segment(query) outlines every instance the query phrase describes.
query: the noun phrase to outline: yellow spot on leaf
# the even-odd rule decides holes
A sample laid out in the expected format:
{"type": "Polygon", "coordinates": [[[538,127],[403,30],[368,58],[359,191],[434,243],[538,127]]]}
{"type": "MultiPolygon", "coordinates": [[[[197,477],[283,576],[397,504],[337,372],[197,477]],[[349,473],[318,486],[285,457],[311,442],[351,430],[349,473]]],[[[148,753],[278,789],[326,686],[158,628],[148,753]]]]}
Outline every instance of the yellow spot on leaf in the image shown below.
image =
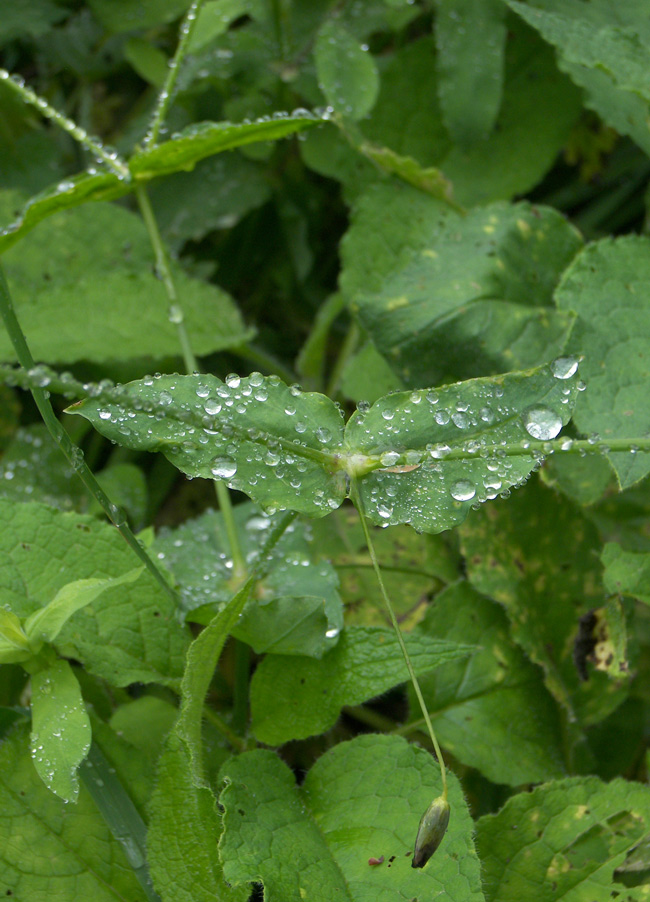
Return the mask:
{"type": "Polygon", "coordinates": [[[389,301],[386,305],[386,310],[391,311],[399,308],[404,307],[409,305],[409,299],[405,296],[400,296],[402,297],[395,298],[389,301]]]}

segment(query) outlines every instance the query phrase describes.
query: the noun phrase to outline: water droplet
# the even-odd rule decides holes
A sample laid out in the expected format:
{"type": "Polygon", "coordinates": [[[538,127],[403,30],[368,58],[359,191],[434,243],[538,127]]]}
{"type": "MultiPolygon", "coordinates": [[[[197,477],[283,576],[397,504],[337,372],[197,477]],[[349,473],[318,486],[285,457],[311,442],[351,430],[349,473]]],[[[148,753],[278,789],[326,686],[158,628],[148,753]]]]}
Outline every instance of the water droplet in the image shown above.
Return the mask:
{"type": "Polygon", "coordinates": [[[231,388],[235,388],[239,387],[241,380],[237,374],[232,373],[227,375],[225,381],[227,385],[231,388]]]}
{"type": "Polygon", "coordinates": [[[381,413],[382,417],[387,421],[389,421],[393,419],[394,415],[394,411],[389,409],[384,409],[381,413]]]}
{"type": "Polygon", "coordinates": [[[216,415],[221,412],[222,406],[220,403],[213,399],[207,401],[204,407],[205,412],[209,415],[216,415]]]}
{"type": "Polygon", "coordinates": [[[524,425],[527,432],[532,438],[540,440],[548,440],[553,439],[558,435],[562,428],[562,421],[559,415],[548,408],[542,407],[532,407],[524,415],[524,425]]]}
{"type": "Polygon", "coordinates": [[[453,484],[450,491],[452,498],[457,501],[462,502],[471,500],[476,495],[476,490],[473,484],[468,479],[460,479],[453,484]]]}
{"type": "Polygon", "coordinates": [[[211,472],[216,478],[227,479],[233,477],[237,471],[237,464],[232,458],[224,457],[217,457],[212,461],[211,472]]]}
{"type": "Polygon", "coordinates": [[[562,379],[567,379],[574,375],[578,369],[579,361],[578,357],[560,357],[553,361],[551,365],[551,370],[555,378],[562,379]]]}
{"type": "Polygon", "coordinates": [[[387,467],[391,467],[398,461],[400,456],[399,452],[393,451],[388,451],[381,455],[381,462],[383,466],[387,467]]]}

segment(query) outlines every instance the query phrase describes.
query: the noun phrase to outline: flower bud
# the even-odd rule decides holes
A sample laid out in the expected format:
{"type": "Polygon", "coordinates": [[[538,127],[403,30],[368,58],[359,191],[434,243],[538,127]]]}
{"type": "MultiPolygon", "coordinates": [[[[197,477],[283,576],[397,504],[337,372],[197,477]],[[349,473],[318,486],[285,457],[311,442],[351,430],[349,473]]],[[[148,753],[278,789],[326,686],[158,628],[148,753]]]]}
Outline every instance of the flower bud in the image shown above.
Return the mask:
{"type": "Polygon", "coordinates": [[[450,816],[450,805],[446,799],[441,796],[433,801],[422,817],[419,825],[412,864],[412,868],[422,868],[434,854],[441,842],[447,829],[450,816]]]}

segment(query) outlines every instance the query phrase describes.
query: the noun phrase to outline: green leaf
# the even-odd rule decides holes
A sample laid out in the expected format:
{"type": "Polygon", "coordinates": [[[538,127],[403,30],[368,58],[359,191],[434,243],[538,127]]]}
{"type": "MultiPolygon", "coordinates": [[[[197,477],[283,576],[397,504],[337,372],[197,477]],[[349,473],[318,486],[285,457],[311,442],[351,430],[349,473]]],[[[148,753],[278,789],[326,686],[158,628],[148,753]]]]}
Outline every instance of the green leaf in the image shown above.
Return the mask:
{"type": "Polygon", "coordinates": [[[136,0],[89,0],[88,4],[95,15],[107,31],[115,33],[140,29],[148,28],[172,22],[181,16],[190,5],[191,0],[149,0],[144,4],[136,0]]]}
{"type": "Polygon", "coordinates": [[[650,829],[650,791],[648,787],[618,779],[607,785],[594,777],[579,777],[551,783],[512,797],[498,814],[485,816],[478,821],[477,844],[483,867],[484,886],[488,902],[520,902],[523,884],[531,898],[572,902],[604,902],[618,896],[632,902],[647,898],[647,886],[627,887],[618,878],[617,870],[650,829]]]}
{"type": "Polygon", "coordinates": [[[0,23],[0,42],[6,43],[17,38],[28,36],[35,38],[45,33],[56,23],[66,16],[66,11],[59,5],[51,0],[4,0],[0,23]]]}
{"type": "Polygon", "coordinates": [[[368,114],[376,101],[379,89],[379,75],[371,54],[359,44],[339,22],[332,18],[327,20],[319,31],[314,50],[314,55],[319,84],[329,104],[339,113],[354,120],[359,120],[368,114]]]}
{"type": "MultiPolygon", "coordinates": [[[[83,359],[98,361],[127,359],[131,357],[179,355],[177,328],[168,315],[169,302],[165,289],[152,270],[153,254],[144,224],[137,215],[114,205],[97,205],[55,215],[28,240],[6,253],[3,259],[14,297],[17,312],[35,358],[63,364],[83,359]]],[[[179,295],[182,299],[186,325],[195,353],[202,354],[243,342],[249,335],[231,298],[217,287],[187,276],[177,263],[171,266],[179,295]]],[[[16,354],[4,328],[0,333],[0,359],[13,360],[16,354]]]]}
{"type": "Polygon", "coordinates": [[[148,763],[159,758],[166,737],[176,722],[179,710],[169,702],[152,695],[146,695],[120,706],[112,715],[110,721],[111,728],[127,743],[142,751],[148,763]]]}
{"type": "Polygon", "coordinates": [[[644,2],[635,0],[616,7],[609,0],[597,0],[585,8],[585,4],[576,0],[537,0],[534,8],[514,0],[505,0],[511,8],[540,32],[543,37],[557,48],[559,64],[577,84],[586,89],[586,103],[619,132],[628,135],[648,153],[650,149],[650,132],[647,125],[650,112],[650,90],[647,80],[648,55],[647,44],[650,35],[644,2]]]}
{"type": "Polygon", "coordinates": [[[251,0],[211,0],[211,2],[206,2],[199,10],[196,24],[189,43],[190,52],[195,53],[201,49],[227,30],[231,23],[238,18],[249,13],[251,5],[251,0]]]}
{"type": "Polygon", "coordinates": [[[351,308],[381,354],[407,386],[419,388],[455,378],[468,378],[537,365],[561,354],[573,321],[572,313],[552,310],[552,292],[561,274],[581,245],[579,236],[566,220],[552,209],[499,203],[477,209],[464,217],[416,191],[389,184],[375,186],[359,200],[351,227],[343,242],[342,290],[351,308]]]}
{"type": "Polygon", "coordinates": [[[76,805],[67,805],[44,787],[34,768],[29,752],[26,726],[17,726],[0,744],[0,809],[3,813],[0,823],[0,856],[4,893],[35,902],[68,902],[72,899],[91,899],[95,902],[113,902],[120,898],[135,902],[145,902],[146,898],[137,881],[118,842],[114,840],[87,792],[82,786],[76,805]]]}
{"type": "Polygon", "coordinates": [[[389,393],[405,389],[403,381],[393,371],[385,359],[376,349],[372,343],[368,341],[361,348],[345,365],[341,378],[341,390],[346,397],[358,403],[373,403],[389,393]]]}
{"type": "Polygon", "coordinates": [[[33,674],[31,680],[31,700],[32,716],[31,753],[35,768],[46,786],[58,796],[68,802],[77,800],[79,790],[78,767],[88,753],[91,741],[91,728],[79,685],[68,661],[59,660],[50,666],[33,674]]]}
{"type": "Polygon", "coordinates": [[[248,377],[229,376],[225,383],[213,376],[166,376],[129,383],[121,388],[122,403],[104,403],[89,399],[68,409],[85,417],[104,435],[128,447],[163,452],[172,463],[188,475],[222,479],[231,487],[243,491],[268,510],[287,508],[319,517],[338,507],[345,496],[345,484],[342,474],[334,472],[333,457],[342,444],[343,424],[341,413],[331,400],[320,394],[302,393],[285,385],[276,377],[263,377],[257,372],[248,377]],[[163,418],[158,411],[162,408],[168,411],[163,418]]]}
{"type": "Polygon", "coordinates": [[[30,648],[28,638],[25,634],[20,619],[10,610],[0,607],[0,664],[19,663],[27,660],[34,655],[30,648]]]}
{"type": "Polygon", "coordinates": [[[141,78],[158,88],[163,86],[167,75],[169,62],[165,54],[156,46],[141,38],[132,37],[126,43],[124,53],[126,59],[141,78]]]}
{"type": "Polygon", "coordinates": [[[501,443],[554,439],[569,419],[577,391],[575,360],[570,362],[494,378],[470,380],[433,390],[396,393],[378,401],[367,411],[357,411],[346,424],[345,443],[349,454],[380,463],[381,467],[363,475],[358,485],[367,516],[375,524],[411,523],[418,530],[438,532],[463,522],[472,506],[497,497],[500,493],[524,482],[537,465],[535,458],[524,455],[502,457],[501,443]],[[464,449],[461,460],[443,459],[453,448],[464,449]]]}
{"type": "MultiPolygon", "coordinates": [[[[650,409],[647,390],[650,368],[648,364],[650,319],[649,312],[650,238],[638,236],[627,236],[619,239],[608,238],[588,245],[576,258],[563,277],[556,293],[558,308],[577,313],[578,319],[568,348],[584,355],[585,359],[580,369],[589,389],[576,403],[575,424],[586,435],[598,434],[602,440],[639,437],[646,434],[650,409]]],[[[650,457],[644,454],[635,455],[628,452],[616,452],[608,455],[622,488],[632,485],[650,472],[650,457]]]]}
{"type": "Polygon", "coordinates": [[[437,62],[439,99],[447,128],[456,143],[467,146],[489,134],[498,115],[502,92],[506,28],[504,20],[505,9],[500,0],[437,0],[436,7],[435,31],[438,53],[437,62]]]}
{"type": "Polygon", "coordinates": [[[621,546],[613,542],[605,543],[601,557],[605,570],[603,577],[604,585],[609,592],[630,596],[650,605],[650,555],[646,553],[641,553],[624,550],[621,546]]]}
{"type": "Polygon", "coordinates": [[[552,487],[557,488],[580,505],[588,506],[593,504],[603,497],[613,481],[613,473],[612,468],[607,458],[600,454],[590,454],[583,456],[568,454],[561,454],[550,457],[541,473],[543,479],[552,487]]]}
{"type": "MultiPolygon", "coordinates": [[[[337,646],[321,659],[269,655],[260,663],[252,679],[250,696],[253,733],[259,741],[272,745],[279,745],[294,739],[302,739],[325,731],[334,725],[343,706],[359,704],[407,680],[408,673],[397,639],[390,629],[379,627],[348,627],[342,632],[337,646]]],[[[427,672],[453,660],[471,655],[474,650],[471,646],[407,634],[405,640],[416,674],[427,672]]]]}
{"type": "MultiPolygon", "coordinates": [[[[550,695],[542,684],[542,671],[530,663],[509,636],[508,622],[504,612],[494,603],[483,597],[466,582],[459,582],[437,595],[417,630],[428,636],[449,641],[473,643],[480,648],[467,660],[445,664],[420,678],[420,683],[439,743],[464,764],[477,768],[492,782],[515,786],[564,775],[560,722],[556,708],[550,695]]],[[[418,716],[413,697],[410,709],[418,716]]]]}
{"type": "Polygon", "coordinates": [[[210,789],[196,787],[190,776],[190,757],[187,747],[173,732],[158,762],[156,787],[150,801],[150,822],[147,837],[147,850],[153,882],[163,902],[212,902],[216,899],[243,902],[248,899],[250,888],[245,886],[234,890],[225,882],[217,848],[222,827],[215,809],[215,797],[210,789]]]}
{"type": "Polygon", "coordinates": [[[24,625],[25,632],[32,646],[54,642],[62,629],[73,614],[92,603],[107,589],[112,588],[136,581],[144,571],[144,567],[138,567],[118,577],[103,579],[76,580],[67,584],[60,589],[52,600],[43,607],[26,618],[24,625]]]}
{"type": "Polygon", "coordinates": [[[368,735],[340,744],[320,757],[299,789],[289,768],[272,752],[259,749],[229,760],[220,773],[227,784],[219,799],[224,808],[224,834],[220,847],[226,878],[236,884],[262,879],[267,902],[330,902],[334,898],[351,902],[376,902],[380,899],[429,899],[441,894],[452,902],[480,902],[483,898],[480,886],[479,865],[472,844],[472,822],[457,780],[450,774],[451,819],[449,829],[431,865],[421,870],[412,869],[410,859],[420,816],[440,790],[439,768],[429,754],[397,737],[368,735]]]}
{"type": "Polygon", "coordinates": [[[503,605],[510,620],[513,637],[533,661],[543,668],[547,687],[573,718],[585,724],[598,722],[621,703],[628,691],[601,673],[590,671],[588,681],[581,680],[573,657],[581,616],[602,604],[604,597],[597,554],[600,544],[595,527],[570,502],[535,481],[516,494],[505,504],[496,504],[485,508],[461,527],[461,540],[470,579],[477,589],[503,605]]]}
{"type": "Polygon", "coordinates": [[[137,151],[129,160],[129,168],[136,180],[142,181],[181,170],[190,170],[201,160],[213,154],[258,142],[279,140],[321,124],[322,120],[306,110],[297,110],[292,114],[281,112],[254,121],[235,124],[228,122],[203,122],[194,124],[174,135],[172,139],[150,149],[137,151]]]}
{"type": "MultiPolygon", "coordinates": [[[[77,659],[91,672],[120,687],[135,682],[158,682],[176,687],[182,673],[190,634],[177,622],[175,607],[168,595],[148,573],[143,573],[137,581],[106,590],[90,607],[74,615],[58,636],[55,646],[62,655],[77,659]]],[[[113,578],[117,574],[131,573],[137,560],[114,527],[90,517],[61,512],[36,503],[14,504],[0,499],[0,551],[11,556],[13,571],[0,567],[0,591],[12,591],[11,608],[20,617],[26,617],[40,609],[68,583],[77,579],[113,578]],[[17,593],[16,573],[22,589],[17,593]]]]}

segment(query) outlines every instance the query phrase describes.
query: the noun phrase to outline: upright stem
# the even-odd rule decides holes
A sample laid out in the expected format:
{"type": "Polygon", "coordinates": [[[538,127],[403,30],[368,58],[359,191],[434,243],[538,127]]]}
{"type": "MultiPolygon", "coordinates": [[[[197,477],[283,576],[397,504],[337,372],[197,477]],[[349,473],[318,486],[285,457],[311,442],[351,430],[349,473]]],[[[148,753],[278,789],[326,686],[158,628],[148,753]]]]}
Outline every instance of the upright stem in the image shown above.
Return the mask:
{"type": "Polygon", "coordinates": [[[387,610],[404,658],[429,734],[439,762],[442,784],[442,798],[447,800],[447,781],[445,764],[417,678],[396,617],[384,583],[372,540],[370,531],[364,511],[363,504],[356,480],[352,478],[352,499],[358,511],[362,527],[374,569],[387,610]]]}
{"type": "Polygon", "coordinates": [[[152,147],[157,143],[161,127],[164,121],[171,103],[181,64],[187,52],[196,23],[200,9],[203,4],[204,0],[194,0],[187,12],[184,20],[180,28],[180,37],[174,57],[169,63],[166,81],[158,97],[156,108],[147,134],[143,142],[145,150],[152,147]]]}
{"type": "MultiPolygon", "coordinates": [[[[112,504],[85,462],[82,450],[75,446],[57,418],[49,400],[49,394],[42,388],[31,386],[30,390],[48,431],[86,487],[100,505],[126,541],[152,575],[171,597],[175,599],[174,591],[132,532],[123,513],[116,505],[112,504]]],[[[34,367],[35,363],[30,351],[14,310],[8,286],[2,269],[0,266],[0,313],[21,365],[28,371],[34,367]]]]}
{"type": "Polygon", "coordinates": [[[220,480],[215,480],[215,488],[219,506],[223,519],[233,564],[233,576],[238,580],[243,580],[246,576],[246,565],[240,543],[234,519],[233,508],[229,491],[225,484],[220,480]]]}
{"type": "Polygon", "coordinates": [[[138,184],[135,189],[135,195],[148,232],[155,256],[156,272],[163,282],[170,302],[169,313],[170,320],[176,324],[180,343],[186,369],[188,373],[198,372],[198,365],[191,347],[185,324],[183,310],[178,298],[175,285],[169,264],[169,260],[147,192],[143,185],[138,184]]]}

